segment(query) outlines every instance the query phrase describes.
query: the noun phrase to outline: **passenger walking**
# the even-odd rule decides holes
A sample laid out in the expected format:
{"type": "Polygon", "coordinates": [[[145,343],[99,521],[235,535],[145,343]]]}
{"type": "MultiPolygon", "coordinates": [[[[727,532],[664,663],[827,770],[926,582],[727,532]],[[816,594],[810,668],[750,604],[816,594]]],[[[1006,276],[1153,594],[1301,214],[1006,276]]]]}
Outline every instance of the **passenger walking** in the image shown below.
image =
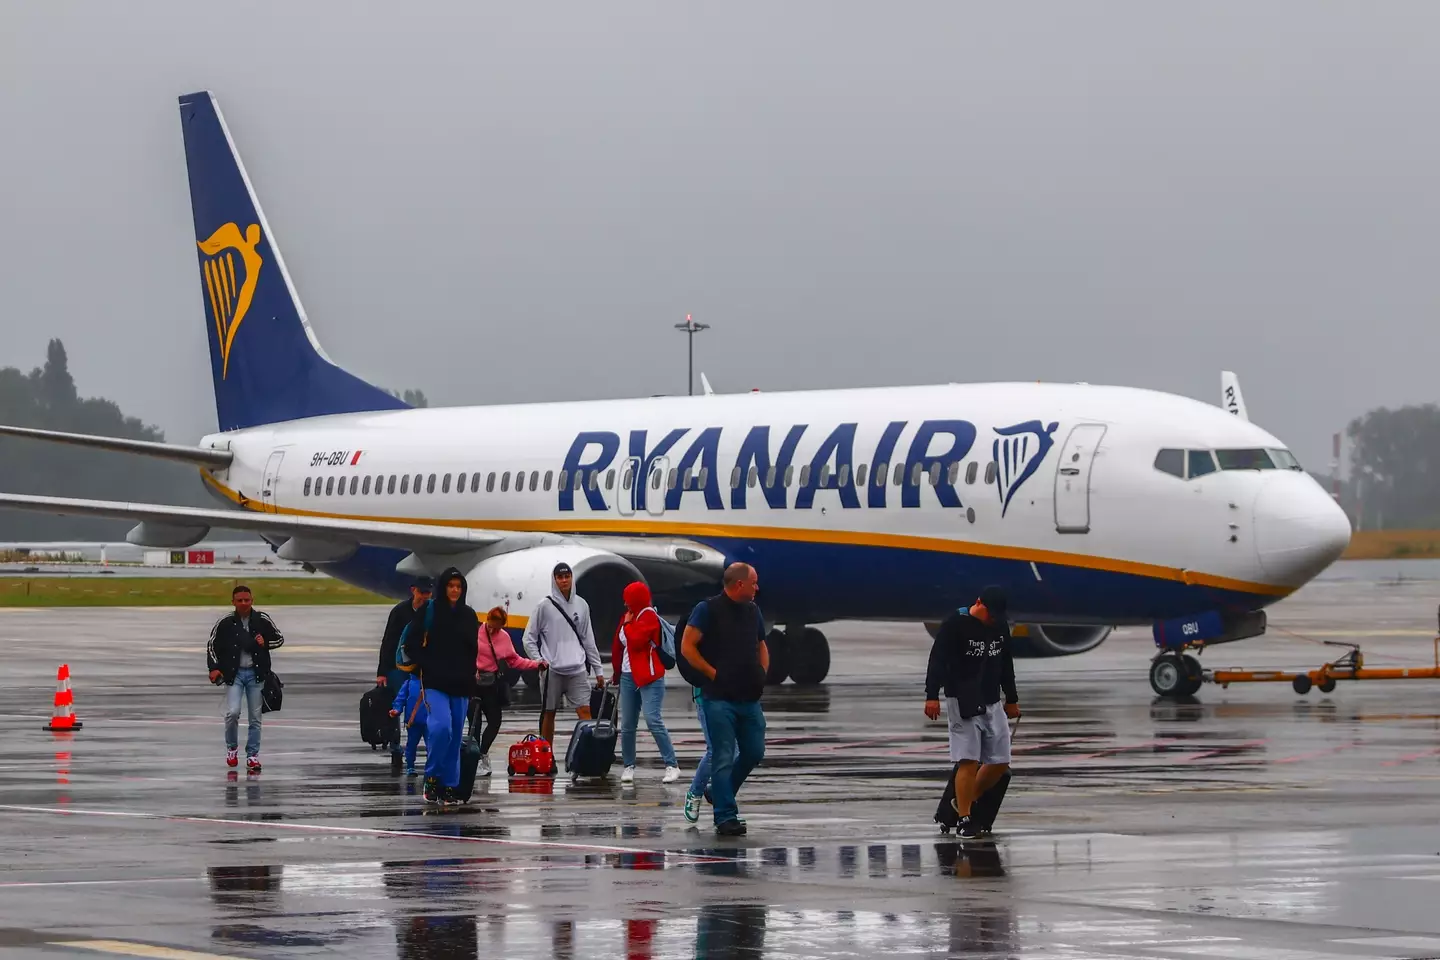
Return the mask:
{"type": "MultiPolygon", "coordinates": [[[[392,697],[410,676],[396,667],[396,653],[401,634],[405,628],[432,596],[435,582],[428,576],[420,576],[413,580],[409,589],[410,596],[393,607],[388,616],[382,640],[376,674],[376,685],[388,687],[392,697]]],[[[398,762],[401,757],[401,745],[398,741],[391,744],[391,762],[398,762]]]]}
{"type": "Polygon", "coordinates": [[[959,817],[958,835],[972,839],[988,832],[991,825],[971,822],[972,803],[998,782],[1008,770],[1011,759],[1011,735],[1008,720],[1020,717],[1013,662],[1006,624],[1007,596],[999,586],[988,586],[973,605],[956,611],[937,630],[927,668],[925,715],[932,720],[939,719],[941,687],[945,691],[951,761],[957,764],[955,775],[955,810],[959,817]]]}
{"type": "Polygon", "coordinates": [[[590,719],[590,677],[597,687],[603,687],[604,680],[601,659],[594,639],[589,606],[575,591],[572,567],[562,562],[552,569],[552,592],[536,606],[522,639],[526,656],[533,660],[545,660],[549,665],[548,676],[543,684],[544,692],[540,728],[542,737],[554,745],[555,715],[562,701],[567,701],[575,708],[578,719],[590,719]]]}
{"type": "Polygon", "coordinates": [[[471,708],[470,734],[475,737],[482,712],[485,719],[483,734],[479,739],[481,756],[477,770],[477,776],[488,776],[492,773],[488,753],[500,730],[503,707],[508,703],[508,685],[503,664],[517,670],[544,670],[548,666],[544,660],[530,660],[519,655],[505,627],[509,614],[504,607],[497,606],[489,611],[478,637],[476,667],[476,696],[471,708]]]}
{"type": "MultiPolygon", "coordinates": [[[[410,674],[398,689],[389,712],[390,716],[403,719],[408,734],[404,749],[405,776],[412,776],[416,774],[415,764],[418,746],[427,728],[428,712],[424,702],[422,681],[418,676],[410,674]]],[[[427,759],[429,749],[427,745],[427,759]]]]}
{"type": "Polygon", "coordinates": [[[261,772],[260,747],[264,683],[271,673],[271,653],[283,645],[285,639],[269,616],[253,608],[253,594],[248,586],[238,585],[231,590],[234,612],[219,619],[213,627],[207,646],[207,666],[211,683],[227,687],[225,722],[226,765],[233,768],[238,765],[238,724],[242,702],[247,710],[246,766],[249,773],[261,772]]]}
{"type": "Polygon", "coordinates": [[[711,789],[717,833],[726,836],[745,836],[746,822],[739,817],[736,795],[752,770],[765,756],[765,719],[760,703],[769,662],[764,621],[754,601],[758,588],[758,574],[749,564],[734,563],[724,571],[724,592],[695,606],[683,635],[681,655],[708,680],[700,689],[712,766],[711,789]]]}
{"type": "Polygon", "coordinates": [[[632,783],[635,776],[637,724],[642,707],[646,723],[666,767],[662,782],[671,783],[679,779],[680,772],[674,748],[662,717],[665,688],[665,669],[657,650],[662,640],[660,619],[647,586],[638,580],[625,587],[622,595],[626,610],[612,643],[611,666],[620,691],[622,772],[621,783],[632,783]]]}
{"type": "Polygon", "coordinates": [[[426,738],[427,750],[424,796],[428,803],[460,803],[456,790],[460,781],[460,755],[469,700],[474,691],[479,623],[476,613],[466,604],[467,582],[458,569],[451,567],[438,580],[439,593],[416,618],[411,629],[424,629],[424,636],[418,646],[406,641],[407,651],[412,651],[420,671],[428,717],[426,738]]]}

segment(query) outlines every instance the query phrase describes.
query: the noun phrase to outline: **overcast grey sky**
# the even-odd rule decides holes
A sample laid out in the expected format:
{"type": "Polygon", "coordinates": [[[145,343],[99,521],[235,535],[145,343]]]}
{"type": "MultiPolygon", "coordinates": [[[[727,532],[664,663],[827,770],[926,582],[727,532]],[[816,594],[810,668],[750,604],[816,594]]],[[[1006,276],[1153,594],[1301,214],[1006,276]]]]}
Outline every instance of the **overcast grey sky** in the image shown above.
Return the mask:
{"type": "Polygon", "coordinates": [[[184,442],[215,426],[176,96],[205,87],[217,94],[317,332],[333,359],[384,386],[423,388],[436,404],[603,397],[684,391],[684,338],[669,328],[689,311],[715,328],[698,339],[698,364],[720,389],[777,389],[989,379],[1085,380],[1157,387],[1216,402],[1222,366],[1239,371],[1253,418],[1284,438],[1312,468],[1325,470],[1331,433],[1372,406],[1437,400],[1440,216],[1440,6],[1429,3],[926,3],[640,4],[76,3],[14,0],[0,9],[0,365],[36,366],[49,336],[63,337],[82,393],[105,395],[184,442]]]}

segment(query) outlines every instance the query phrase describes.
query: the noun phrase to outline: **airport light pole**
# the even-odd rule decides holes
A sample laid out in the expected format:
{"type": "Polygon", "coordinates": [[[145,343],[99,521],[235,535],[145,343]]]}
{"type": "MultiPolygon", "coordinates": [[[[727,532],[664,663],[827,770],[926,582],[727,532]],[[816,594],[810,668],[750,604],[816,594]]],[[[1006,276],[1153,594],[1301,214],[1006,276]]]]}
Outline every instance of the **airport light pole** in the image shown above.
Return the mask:
{"type": "Polygon", "coordinates": [[[675,329],[686,333],[688,340],[688,352],[689,356],[687,394],[693,396],[694,378],[693,347],[695,334],[704,330],[709,329],[710,325],[693,321],[692,315],[687,313],[685,321],[674,325],[675,329]]]}

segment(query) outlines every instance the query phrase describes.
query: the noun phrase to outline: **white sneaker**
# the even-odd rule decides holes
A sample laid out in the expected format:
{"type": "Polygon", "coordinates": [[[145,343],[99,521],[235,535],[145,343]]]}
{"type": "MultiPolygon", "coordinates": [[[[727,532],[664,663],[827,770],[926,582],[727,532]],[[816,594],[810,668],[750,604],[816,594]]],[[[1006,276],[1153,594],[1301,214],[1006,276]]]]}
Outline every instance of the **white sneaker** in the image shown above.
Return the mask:
{"type": "Polygon", "coordinates": [[[635,766],[626,766],[623,771],[621,777],[621,783],[626,784],[633,783],[635,776],[635,766]]]}
{"type": "Polygon", "coordinates": [[[477,770],[477,776],[484,777],[492,775],[492,770],[487,756],[481,756],[477,770]]]}
{"type": "Polygon", "coordinates": [[[678,766],[670,766],[666,768],[662,781],[664,783],[671,783],[676,781],[681,777],[681,772],[678,766]]]}

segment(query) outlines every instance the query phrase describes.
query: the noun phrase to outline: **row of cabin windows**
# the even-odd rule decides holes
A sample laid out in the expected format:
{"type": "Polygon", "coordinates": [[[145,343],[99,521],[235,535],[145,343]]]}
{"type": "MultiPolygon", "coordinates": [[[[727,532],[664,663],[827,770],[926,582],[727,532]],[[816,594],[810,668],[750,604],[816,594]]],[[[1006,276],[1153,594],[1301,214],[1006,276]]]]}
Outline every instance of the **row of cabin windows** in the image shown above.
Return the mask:
{"type": "MultiPolygon", "coordinates": [[[[360,496],[420,493],[451,493],[479,493],[483,481],[485,492],[498,491],[551,491],[555,485],[555,472],[523,471],[511,471],[453,475],[449,474],[369,476],[305,478],[303,496],[360,496]]],[[[854,485],[883,487],[888,479],[897,487],[905,482],[904,464],[879,463],[871,473],[866,463],[854,468],[854,485]]],[[[752,466],[743,478],[750,489],[762,484],[768,489],[794,486],[797,467],[787,465],[782,473],[772,465],[762,476],[758,467],[752,466]]],[[[703,467],[696,471],[671,469],[665,478],[666,489],[700,490],[708,486],[709,470],[703,467]]],[[[597,490],[601,487],[601,470],[567,472],[563,469],[558,476],[558,489],[597,490]]],[[[943,472],[937,463],[925,472],[919,463],[910,469],[910,484],[939,486],[943,472]]],[[[964,478],[966,484],[976,484],[980,465],[973,461],[965,467],[964,478]]],[[[851,483],[851,466],[842,464],[835,478],[841,488],[851,483]]],[[[950,485],[959,483],[961,464],[956,461],[944,475],[950,485]]],[[[828,486],[833,475],[828,463],[819,469],[818,485],[828,486]]],[[[798,467],[800,487],[810,485],[811,465],[798,467]]],[[[998,465],[991,461],[985,468],[984,483],[994,484],[998,465]]],[[[607,492],[615,488],[616,469],[605,472],[603,486],[607,492]]],[[[742,477],[739,466],[731,470],[730,489],[740,488],[742,477]]],[[[623,491],[630,491],[633,483],[632,470],[626,469],[621,481],[623,491]]],[[[650,489],[659,491],[663,474],[655,470],[650,478],[650,489]]]]}

